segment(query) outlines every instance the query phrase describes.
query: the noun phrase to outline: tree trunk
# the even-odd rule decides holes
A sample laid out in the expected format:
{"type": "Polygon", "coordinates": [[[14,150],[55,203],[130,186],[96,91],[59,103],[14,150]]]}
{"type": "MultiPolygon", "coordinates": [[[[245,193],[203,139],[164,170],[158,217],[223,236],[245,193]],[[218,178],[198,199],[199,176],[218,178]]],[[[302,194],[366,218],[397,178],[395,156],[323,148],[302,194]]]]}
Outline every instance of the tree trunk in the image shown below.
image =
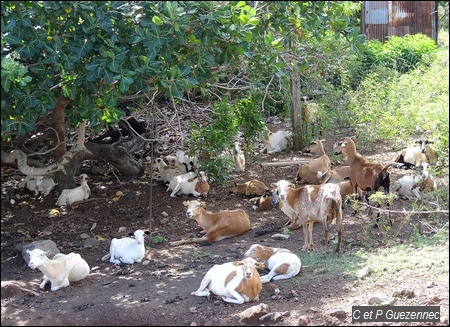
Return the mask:
{"type": "Polygon", "coordinates": [[[292,131],[293,133],[293,144],[292,149],[295,151],[301,151],[304,147],[302,143],[302,112],[301,99],[300,76],[299,72],[297,77],[294,72],[291,76],[290,85],[290,92],[291,96],[290,99],[292,131]]]}
{"type": "Polygon", "coordinates": [[[70,102],[70,100],[61,97],[57,99],[57,102],[52,113],[53,125],[54,131],[54,144],[56,145],[55,152],[55,159],[58,161],[63,157],[66,152],[66,143],[65,138],[66,130],[65,121],[65,117],[64,113],[65,109],[70,102]]]}

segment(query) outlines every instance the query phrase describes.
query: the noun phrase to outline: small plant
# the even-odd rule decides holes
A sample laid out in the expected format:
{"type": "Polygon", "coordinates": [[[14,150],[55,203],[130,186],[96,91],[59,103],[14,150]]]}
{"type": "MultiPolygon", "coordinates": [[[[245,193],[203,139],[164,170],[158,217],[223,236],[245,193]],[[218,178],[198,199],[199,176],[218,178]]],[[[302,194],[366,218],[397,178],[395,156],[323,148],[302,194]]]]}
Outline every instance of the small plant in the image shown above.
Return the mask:
{"type": "Polygon", "coordinates": [[[283,228],[282,233],[283,234],[288,235],[292,234],[292,230],[291,230],[287,228],[283,228]]]}
{"type": "Polygon", "coordinates": [[[164,243],[168,241],[163,237],[158,235],[154,235],[152,239],[153,243],[164,243]]]}
{"type": "Polygon", "coordinates": [[[203,258],[211,256],[212,253],[209,251],[201,251],[199,252],[192,252],[190,255],[190,259],[193,261],[197,261],[202,259],[203,258]]]}

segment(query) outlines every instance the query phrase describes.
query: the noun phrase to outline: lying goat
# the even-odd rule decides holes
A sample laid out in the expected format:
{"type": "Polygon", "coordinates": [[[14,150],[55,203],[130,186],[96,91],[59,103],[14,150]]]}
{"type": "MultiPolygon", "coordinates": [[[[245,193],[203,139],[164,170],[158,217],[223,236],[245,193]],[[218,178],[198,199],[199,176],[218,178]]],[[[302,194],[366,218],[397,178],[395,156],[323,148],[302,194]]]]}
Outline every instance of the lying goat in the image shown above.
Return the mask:
{"type": "Polygon", "coordinates": [[[261,276],[261,281],[264,285],[272,280],[279,280],[291,278],[298,274],[301,268],[301,262],[299,257],[288,249],[279,248],[264,246],[257,244],[253,244],[244,254],[245,257],[250,257],[263,262],[265,268],[270,270],[269,274],[261,276]]]}
{"type": "Polygon", "coordinates": [[[231,210],[224,210],[214,213],[208,212],[203,208],[204,204],[196,199],[191,201],[185,201],[183,204],[188,207],[186,213],[186,217],[195,219],[200,226],[205,234],[203,237],[195,237],[170,243],[170,245],[175,246],[189,243],[204,242],[213,242],[228,238],[237,236],[246,232],[250,229],[250,221],[249,216],[243,209],[231,210]]]}
{"type": "Polygon", "coordinates": [[[55,204],[59,206],[70,205],[76,202],[82,201],[87,199],[91,196],[91,191],[88,185],[89,178],[86,174],[82,174],[78,177],[81,185],[79,187],[72,189],[67,189],[63,190],[55,204]]]}
{"type": "Polygon", "coordinates": [[[134,238],[129,237],[121,238],[122,239],[113,238],[110,245],[110,249],[109,253],[102,257],[101,260],[104,261],[109,258],[111,263],[118,264],[124,263],[127,264],[132,264],[141,262],[145,254],[145,234],[149,235],[151,233],[149,231],[137,230],[133,233],[130,233],[129,236],[134,236],[134,238]]]}
{"type": "Polygon", "coordinates": [[[320,184],[324,182],[323,180],[326,176],[327,172],[329,171],[331,166],[331,162],[328,156],[325,152],[323,146],[323,140],[314,140],[308,146],[307,150],[317,155],[318,157],[312,161],[306,164],[301,165],[298,169],[296,176],[296,181],[300,184],[320,184]]]}
{"type": "Polygon", "coordinates": [[[219,265],[214,265],[206,274],[202,280],[200,286],[197,291],[191,293],[191,295],[210,297],[211,293],[222,298],[222,300],[229,303],[242,304],[245,302],[258,302],[260,293],[262,289],[262,284],[260,276],[257,270],[259,263],[254,259],[249,257],[237,262],[230,262],[219,265]]]}
{"type": "Polygon", "coordinates": [[[427,162],[432,164],[436,164],[438,157],[435,149],[430,145],[434,142],[427,140],[422,140],[422,139],[415,142],[417,145],[402,150],[398,155],[394,161],[398,166],[408,169],[414,167],[419,167],[423,162],[427,162]]]}
{"type": "Polygon", "coordinates": [[[51,291],[56,291],[61,288],[69,286],[71,282],[82,280],[89,274],[90,268],[87,262],[77,253],[72,253],[66,254],[58,253],[51,259],[47,258],[45,251],[35,248],[34,250],[26,250],[30,257],[28,265],[32,270],[38,268],[44,275],[39,289],[44,289],[46,284],[50,282],[51,284],[51,291]]]}

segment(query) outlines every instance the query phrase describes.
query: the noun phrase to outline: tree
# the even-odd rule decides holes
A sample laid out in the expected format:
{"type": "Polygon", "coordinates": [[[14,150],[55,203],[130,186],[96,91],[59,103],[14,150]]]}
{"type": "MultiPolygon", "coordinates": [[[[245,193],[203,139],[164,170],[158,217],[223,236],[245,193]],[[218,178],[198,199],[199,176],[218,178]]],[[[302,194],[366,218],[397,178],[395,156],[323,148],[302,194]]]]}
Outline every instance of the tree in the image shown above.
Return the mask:
{"type": "MultiPolygon", "coordinates": [[[[347,27],[345,14],[339,2],[246,2],[242,1],[220,2],[192,2],[104,1],[64,2],[60,1],[24,2],[2,1],[1,5],[2,17],[2,131],[2,136],[15,142],[16,148],[22,138],[47,126],[51,127],[56,160],[63,161],[67,171],[73,172],[88,152],[80,156],[75,164],[71,164],[73,155],[65,156],[68,147],[66,125],[72,128],[85,121],[89,121],[89,129],[96,131],[116,124],[126,113],[119,105],[121,101],[131,96],[155,98],[159,96],[169,100],[174,104],[185,96],[185,90],[195,89],[210,95],[212,89],[231,76],[250,75],[253,68],[258,67],[265,80],[274,73],[280,77],[286,76],[286,72],[299,76],[295,61],[313,57],[304,53],[318,48],[316,37],[328,30],[341,31],[347,27]],[[260,67],[271,67],[266,72],[260,67]]],[[[137,176],[143,169],[131,156],[126,157],[127,163],[117,164],[122,173],[137,176]]],[[[261,87],[266,81],[260,78],[251,81],[247,87],[261,87]]],[[[85,146],[97,159],[100,148],[85,146]]],[[[151,140],[154,135],[146,134],[142,139],[151,140]]]]}

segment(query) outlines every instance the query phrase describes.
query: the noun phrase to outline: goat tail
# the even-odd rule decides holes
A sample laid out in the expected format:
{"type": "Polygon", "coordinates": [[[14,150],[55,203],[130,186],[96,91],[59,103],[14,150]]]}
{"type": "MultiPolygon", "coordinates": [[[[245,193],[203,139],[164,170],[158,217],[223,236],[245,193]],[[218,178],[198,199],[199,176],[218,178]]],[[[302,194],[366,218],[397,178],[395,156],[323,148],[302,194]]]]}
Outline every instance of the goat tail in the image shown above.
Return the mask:
{"type": "Polygon", "coordinates": [[[104,261],[110,258],[110,253],[107,254],[100,259],[103,261],[104,261]]]}

